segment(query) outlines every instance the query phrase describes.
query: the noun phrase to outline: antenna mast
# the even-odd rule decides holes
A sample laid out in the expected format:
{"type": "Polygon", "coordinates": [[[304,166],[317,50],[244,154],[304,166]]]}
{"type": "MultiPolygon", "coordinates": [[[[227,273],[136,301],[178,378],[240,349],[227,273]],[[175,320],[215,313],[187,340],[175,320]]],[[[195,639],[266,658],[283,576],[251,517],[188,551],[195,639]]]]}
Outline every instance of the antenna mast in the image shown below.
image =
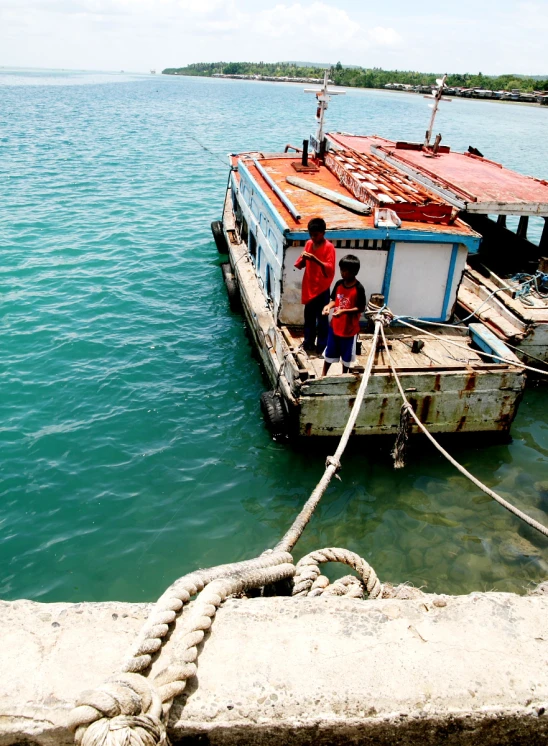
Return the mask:
{"type": "MultiPolygon", "coordinates": [[[[434,98],[434,103],[430,105],[433,110],[430,121],[429,127],[426,133],[424,145],[425,148],[429,148],[435,121],[440,101],[444,101],[451,102],[451,99],[443,97],[443,91],[446,86],[447,73],[445,74],[442,79],[435,79],[438,86],[436,93],[429,96],[427,95],[423,97],[431,99],[434,98]]],[[[441,134],[438,139],[441,140],[441,134]]]]}
{"type": "Polygon", "coordinates": [[[317,126],[316,135],[310,137],[310,142],[315,155],[322,154],[325,148],[324,119],[325,114],[332,95],[345,95],[345,91],[334,91],[328,89],[330,68],[324,70],[324,80],[321,90],[313,89],[304,89],[308,93],[315,93],[318,102],[316,114],[316,118],[317,126]]]}

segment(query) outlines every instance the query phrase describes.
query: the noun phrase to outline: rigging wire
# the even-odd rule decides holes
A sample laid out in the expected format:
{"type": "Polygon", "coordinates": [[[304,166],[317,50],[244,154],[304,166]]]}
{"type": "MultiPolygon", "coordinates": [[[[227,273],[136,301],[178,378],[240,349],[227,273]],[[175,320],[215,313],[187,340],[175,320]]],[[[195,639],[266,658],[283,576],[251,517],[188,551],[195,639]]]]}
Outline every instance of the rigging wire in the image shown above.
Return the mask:
{"type": "Polygon", "coordinates": [[[187,135],[188,138],[194,141],[204,150],[224,165],[225,171],[228,164],[226,162],[221,156],[213,151],[208,147],[202,143],[199,139],[192,135],[188,134],[187,135]]]}
{"type": "Polygon", "coordinates": [[[383,327],[381,325],[380,330],[391,370],[400,394],[404,403],[403,406],[409,413],[419,428],[433,444],[442,455],[465,476],[484,492],[508,510],[544,535],[548,537],[548,528],[542,524],[521,511],[488,487],[468,471],[451,456],[438,442],[431,434],[418,417],[406,396],[394,366],[390,352],[388,348],[383,327]]]}

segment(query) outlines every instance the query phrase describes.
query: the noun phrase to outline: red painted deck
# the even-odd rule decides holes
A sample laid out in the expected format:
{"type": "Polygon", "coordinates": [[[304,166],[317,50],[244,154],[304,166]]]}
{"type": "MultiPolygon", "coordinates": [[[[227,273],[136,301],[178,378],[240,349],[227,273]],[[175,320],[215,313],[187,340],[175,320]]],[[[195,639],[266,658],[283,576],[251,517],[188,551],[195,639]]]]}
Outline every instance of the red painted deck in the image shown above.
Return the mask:
{"type": "Polygon", "coordinates": [[[548,215],[548,182],[525,176],[486,159],[466,153],[453,152],[444,147],[435,157],[421,149],[409,149],[409,143],[398,143],[376,136],[359,136],[331,133],[327,137],[344,149],[353,149],[359,153],[372,154],[372,146],[377,147],[379,156],[389,156],[391,163],[409,168],[441,188],[447,190],[466,205],[465,209],[471,212],[488,213],[527,214],[548,215]]]}
{"type": "MultiPolygon", "coordinates": [[[[326,166],[321,166],[316,173],[297,173],[291,164],[294,159],[270,154],[257,160],[278,187],[282,190],[301,215],[301,220],[295,220],[289,211],[255,167],[252,159],[247,159],[244,154],[242,158],[250,173],[292,231],[306,232],[308,223],[311,218],[321,216],[327,223],[328,231],[339,230],[355,230],[374,229],[374,208],[369,216],[356,214],[326,199],[286,182],[286,176],[295,176],[338,193],[345,197],[355,199],[354,194],[340,184],[339,180],[326,166]]],[[[446,234],[469,236],[477,235],[468,225],[457,219],[450,225],[438,225],[423,221],[410,221],[403,219],[400,230],[409,230],[435,232],[446,234]]]]}

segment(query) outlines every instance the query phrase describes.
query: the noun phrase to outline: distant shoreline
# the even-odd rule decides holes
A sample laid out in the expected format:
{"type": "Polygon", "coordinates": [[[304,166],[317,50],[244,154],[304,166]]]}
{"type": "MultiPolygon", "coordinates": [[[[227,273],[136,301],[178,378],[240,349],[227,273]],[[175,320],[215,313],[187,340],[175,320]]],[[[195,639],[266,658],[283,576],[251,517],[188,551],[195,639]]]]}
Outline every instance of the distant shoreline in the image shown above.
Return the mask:
{"type": "MultiPolygon", "coordinates": [[[[219,80],[237,80],[242,82],[259,83],[283,83],[297,85],[305,83],[316,85],[322,84],[324,80],[312,78],[291,78],[285,77],[226,74],[204,75],[191,75],[185,74],[163,72],[160,74],[173,77],[201,79],[205,78],[219,80]]],[[[451,99],[502,104],[545,108],[548,112],[548,106],[544,106],[536,102],[528,102],[505,100],[483,97],[476,97],[450,96],[451,99]]],[[[336,88],[347,90],[374,91],[390,94],[404,94],[424,96],[425,94],[414,91],[395,89],[387,89],[383,87],[378,87],[341,86],[331,82],[329,84],[336,88]]]]}

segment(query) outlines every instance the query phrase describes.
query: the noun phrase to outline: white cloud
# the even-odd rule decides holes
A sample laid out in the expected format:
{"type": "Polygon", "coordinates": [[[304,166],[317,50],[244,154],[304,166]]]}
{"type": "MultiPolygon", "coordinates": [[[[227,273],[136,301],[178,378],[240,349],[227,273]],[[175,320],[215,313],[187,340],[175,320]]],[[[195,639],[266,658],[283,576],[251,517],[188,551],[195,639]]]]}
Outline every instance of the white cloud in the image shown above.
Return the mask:
{"type": "Polygon", "coordinates": [[[380,26],[376,26],[368,32],[370,42],[374,45],[391,47],[400,45],[403,40],[399,33],[395,29],[380,26]]]}
{"type": "Polygon", "coordinates": [[[258,33],[271,38],[293,38],[298,37],[304,40],[313,41],[318,47],[318,53],[321,58],[320,46],[326,45],[330,48],[342,46],[357,36],[360,30],[359,24],[351,19],[345,11],[322,2],[314,2],[308,6],[298,3],[291,5],[279,4],[274,7],[257,13],[252,19],[253,30],[258,33]]]}

